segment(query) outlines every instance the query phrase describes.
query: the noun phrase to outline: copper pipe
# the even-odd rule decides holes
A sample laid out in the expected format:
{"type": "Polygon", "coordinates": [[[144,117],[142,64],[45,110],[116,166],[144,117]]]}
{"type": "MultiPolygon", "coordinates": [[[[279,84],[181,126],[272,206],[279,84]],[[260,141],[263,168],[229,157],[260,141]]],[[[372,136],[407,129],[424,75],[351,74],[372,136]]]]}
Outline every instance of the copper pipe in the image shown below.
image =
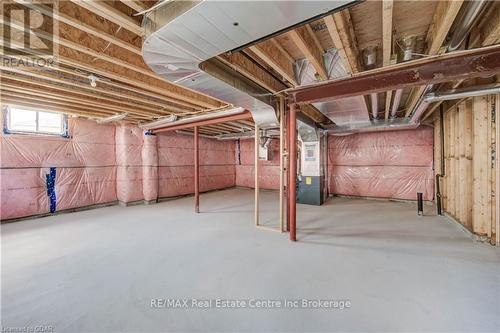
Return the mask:
{"type": "Polygon", "coordinates": [[[290,105],[289,120],[290,124],[289,141],[289,161],[290,165],[289,176],[289,193],[290,215],[290,241],[296,241],[296,180],[297,160],[297,156],[296,114],[296,107],[295,103],[290,105]]]}
{"type": "Polygon", "coordinates": [[[199,133],[198,126],[195,126],[194,129],[194,181],[195,203],[195,213],[199,213],[199,133]]]}

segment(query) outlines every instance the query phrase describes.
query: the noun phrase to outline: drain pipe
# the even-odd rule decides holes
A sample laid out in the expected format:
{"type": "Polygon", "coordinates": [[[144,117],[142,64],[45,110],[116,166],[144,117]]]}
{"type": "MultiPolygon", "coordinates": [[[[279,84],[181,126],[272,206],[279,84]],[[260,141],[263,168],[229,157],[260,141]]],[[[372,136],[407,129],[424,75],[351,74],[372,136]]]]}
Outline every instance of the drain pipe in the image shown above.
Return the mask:
{"type": "Polygon", "coordinates": [[[372,116],[373,120],[376,120],[378,117],[378,97],[377,93],[373,93],[369,96],[371,96],[371,106],[372,116]]]}
{"type": "Polygon", "coordinates": [[[397,89],[395,93],[392,107],[391,112],[391,118],[395,118],[396,116],[397,111],[399,107],[400,102],[403,90],[404,89],[397,89]]]}
{"type": "Polygon", "coordinates": [[[443,178],[445,176],[444,141],[444,112],[443,104],[440,105],[440,169],[440,173],[435,175],[436,181],[436,199],[437,215],[443,215],[442,210],[442,197],[440,189],[440,178],[443,178]]]}

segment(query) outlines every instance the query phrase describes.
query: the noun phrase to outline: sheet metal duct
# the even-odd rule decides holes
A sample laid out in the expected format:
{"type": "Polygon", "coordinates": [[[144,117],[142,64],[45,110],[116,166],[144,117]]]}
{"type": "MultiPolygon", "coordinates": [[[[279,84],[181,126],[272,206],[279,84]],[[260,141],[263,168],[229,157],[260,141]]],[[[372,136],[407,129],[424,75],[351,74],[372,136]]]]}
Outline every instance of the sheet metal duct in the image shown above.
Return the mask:
{"type": "MultiPolygon", "coordinates": [[[[318,110],[335,123],[339,125],[358,123],[362,123],[370,120],[368,114],[367,107],[363,96],[356,96],[329,102],[312,103],[318,110]]],[[[324,57],[325,68],[328,74],[328,79],[337,79],[349,76],[336,49],[330,49],[325,52],[324,57]]],[[[316,71],[311,63],[306,59],[300,59],[295,62],[294,67],[296,78],[300,85],[304,85],[317,82],[315,75],[316,71]]]]}
{"type": "Polygon", "coordinates": [[[410,118],[396,119],[388,123],[381,121],[354,126],[338,126],[328,129],[328,134],[339,135],[347,135],[356,133],[386,131],[413,129],[419,127],[421,124],[420,120],[423,114],[429,105],[434,102],[466,98],[477,96],[481,96],[500,93],[500,84],[490,84],[481,86],[458,89],[437,93],[427,93],[416,106],[415,111],[410,118]]]}
{"type": "Polygon", "coordinates": [[[448,51],[453,51],[458,49],[468,35],[474,25],[484,12],[485,8],[487,7],[488,1],[482,0],[475,0],[473,1],[467,1],[465,6],[462,7],[452,27],[452,32],[449,43],[448,51]]]}
{"type": "Polygon", "coordinates": [[[233,50],[313,18],[322,16],[356,1],[339,0],[326,2],[322,1],[172,1],[148,13],[143,22],[146,29],[145,39],[143,45],[143,58],[151,69],[167,80],[238,106],[246,108],[251,112],[255,122],[262,128],[278,126],[278,122],[271,97],[260,92],[228,66],[224,66],[212,58],[222,53],[233,50]]]}

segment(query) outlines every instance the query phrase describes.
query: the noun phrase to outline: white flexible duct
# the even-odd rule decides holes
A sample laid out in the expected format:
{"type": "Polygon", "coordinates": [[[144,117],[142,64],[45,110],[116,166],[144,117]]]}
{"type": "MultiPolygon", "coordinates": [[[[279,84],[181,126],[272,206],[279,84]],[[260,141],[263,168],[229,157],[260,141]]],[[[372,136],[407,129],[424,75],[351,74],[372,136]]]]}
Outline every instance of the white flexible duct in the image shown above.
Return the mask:
{"type": "Polygon", "coordinates": [[[270,96],[263,98],[235,88],[240,86],[236,79],[228,83],[212,76],[200,69],[200,64],[222,53],[233,50],[313,18],[321,16],[355,2],[347,0],[335,1],[171,1],[148,13],[144,20],[146,34],[143,46],[143,58],[151,69],[167,80],[235,105],[248,109],[252,114],[255,122],[262,128],[278,126],[278,122],[270,96]]]}

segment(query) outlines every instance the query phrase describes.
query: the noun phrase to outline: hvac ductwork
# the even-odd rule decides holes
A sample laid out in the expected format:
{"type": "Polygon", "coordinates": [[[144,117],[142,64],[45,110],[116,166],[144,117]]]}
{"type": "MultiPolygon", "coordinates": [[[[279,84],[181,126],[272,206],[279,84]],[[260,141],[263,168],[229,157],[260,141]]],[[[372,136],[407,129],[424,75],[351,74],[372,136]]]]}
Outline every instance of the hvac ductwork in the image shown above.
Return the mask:
{"type": "MultiPolygon", "coordinates": [[[[452,33],[449,38],[449,42],[447,50],[448,52],[457,50],[469,34],[473,26],[481,16],[487,6],[488,1],[480,0],[476,1],[467,1],[465,6],[464,4],[461,9],[451,28],[452,33]]],[[[422,105],[424,96],[419,101],[415,106],[411,112],[411,114],[417,113],[418,109],[422,105]]],[[[429,90],[429,86],[425,88],[429,90]]]]}
{"type": "Polygon", "coordinates": [[[229,67],[213,57],[252,43],[311,19],[320,17],[354,2],[355,1],[325,1],[172,1],[148,13],[144,20],[146,32],[143,48],[143,58],[151,69],[167,80],[251,111],[255,122],[262,128],[278,126],[278,122],[270,94],[229,67]]]}
{"type": "Polygon", "coordinates": [[[437,93],[427,93],[416,106],[415,111],[411,116],[411,118],[395,119],[389,123],[382,121],[375,123],[367,123],[359,125],[349,126],[335,126],[334,128],[328,129],[328,134],[339,135],[348,135],[356,133],[386,131],[413,129],[421,125],[421,117],[429,105],[434,102],[460,99],[478,96],[481,96],[500,93],[500,84],[492,84],[482,86],[451,90],[449,91],[437,93]]]}
{"type": "Polygon", "coordinates": [[[460,48],[461,45],[464,41],[474,25],[482,14],[487,6],[488,1],[482,0],[475,0],[473,1],[467,1],[465,6],[461,10],[452,27],[452,33],[449,42],[448,51],[454,51],[460,48]]]}

